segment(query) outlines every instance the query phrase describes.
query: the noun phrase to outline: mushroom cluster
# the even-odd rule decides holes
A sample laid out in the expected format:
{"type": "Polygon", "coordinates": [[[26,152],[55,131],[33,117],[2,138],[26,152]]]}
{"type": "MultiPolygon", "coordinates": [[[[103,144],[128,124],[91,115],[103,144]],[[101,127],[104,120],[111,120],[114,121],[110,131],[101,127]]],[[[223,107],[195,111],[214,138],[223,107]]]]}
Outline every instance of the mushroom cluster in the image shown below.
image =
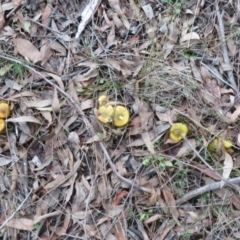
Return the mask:
{"type": "Polygon", "coordinates": [[[6,103],[2,102],[1,104],[0,102],[0,132],[4,131],[6,125],[5,120],[10,114],[10,106],[6,103]]]}
{"type": "Polygon", "coordinates": [[[115,107],[106,104],[110,101],[109,100],[108,97],[104,95],[102,97],[101,95],[98,99],[99,108],[97,113],[98,115],[98,120],[104,123],[112,122],[114,126],[118,127],[122,127],[126,125],[129,122],[130,116],[129,110],[125,107],[118,105],[115,107]]]}
{"type": "Polygon", "coordinates": [[[215,138],[210,142],[208,146],[208,150],[212,152],[216,152],[217,151],[223,147],[226,150],[230,150],[233,145],[232,141],[230,140],[224,139],[220,134],[219,138],[215,138]]]}

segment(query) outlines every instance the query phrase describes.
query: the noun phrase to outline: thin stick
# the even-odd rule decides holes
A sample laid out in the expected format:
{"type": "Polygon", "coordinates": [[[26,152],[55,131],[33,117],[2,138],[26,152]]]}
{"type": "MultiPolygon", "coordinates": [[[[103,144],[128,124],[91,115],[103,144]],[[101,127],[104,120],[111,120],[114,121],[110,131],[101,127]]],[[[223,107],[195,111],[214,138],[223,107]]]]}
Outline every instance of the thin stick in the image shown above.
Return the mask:
{"type": "Polygon", "coordinates": [[[13,217],[20,209],[31,194],[32,193],[32,189],[23,201],[18,207],[12,214],[9,218],[5,220],[5,222],[1,225],[0,230],[10,221],[13,217]]]}
{"type": "MultiPolygon", "coordinates": [[[[216,7],[217,16],[219,25],[220,33],[220,37],[222,49],[223,59],[224,57],[224,62],[229,65],[231,64],[229,59],[227,47],[226,45],[225,34],[223,20],[223,18],[224,10],[221,15],[220,13],[219,6],[218,7],[218,2],[217,0],[215,5],[216,7]]],[[[227,71],[228,77],[228,79],[231,84],[234,88],[235,92],[236,90],[238,94],[239,93],[238,88],[235,82],[232,70],[228,70],[230,71],[227,71]]]]}
{"type": "MultiPolygon", "coordinates": [[[[194,190],[190,192],[189,192],[182,197],[180,199],[176,200],[176,204],[179,205],[180,205],[185,202],[186,202],[191,199],[207,192],[216,190],[221,188],[221,181],[217,181],[219,182],[213,182],[215,183],[208,184],[204,186],[194,190]]],[[[240,177],[236,177],[238,178],[235,178],[228,180],[229,183],[234,184],[239,184],[240,182],[240,177]]]]}
{"type": "MultiPolygon", "coordinates": [[[[69,94],[67,93],[58,86],[46,78],[44,75],[37,71],[33,68],[27,65],[16,59],[11,58],[11,57],[0,54],[0,58],[13,62],[17,63],[23,66],[27,69],[42,77],[48,84],[56,88],[58,92],[68,99],[70,103],[77,111],[83,118],[85,124],[87,128],[93,136],[96,134],[92,126],[82,110],[69,94]]],[[[106,158],[112,170],[117,177],[129,185],[148,193],[151,193],[151,190],[147,188],[143,187],[124,177],[118,173],[112,161],[110,156],[107,151],[103,143],[101,142],[98,143],[106,158]]]]}

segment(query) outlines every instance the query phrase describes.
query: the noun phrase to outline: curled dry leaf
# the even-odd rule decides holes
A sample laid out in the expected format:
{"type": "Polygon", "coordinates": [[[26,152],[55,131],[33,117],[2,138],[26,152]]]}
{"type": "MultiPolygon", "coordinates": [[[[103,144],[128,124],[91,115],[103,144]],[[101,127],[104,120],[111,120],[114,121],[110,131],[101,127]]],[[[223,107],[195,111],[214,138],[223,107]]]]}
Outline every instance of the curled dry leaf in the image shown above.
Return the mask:
{"type": "Polygon", "coordinates": [[[200,39],[200,35],[199,37],[198,33],[194,32],[189,32],[191,33],[188,33],[182,36],[182,38],[180,40],[181,43],[186,41],[195,40],[199,40],[200,39]]]}
{"type": "Polygon", "coordinates": [[[12,162],[13,160],[10,158],[3,156],[1,156],[0,159],[0,167],[8,164],[12,162]]]}
{"type": "Polygon", "coordinates": [[[176,207],[176,203],[172,193],[170,189],[166,187],[165,186],[162,190],[165,201],[167,205],[170,209],[171,215],[172,213],[173,218],[178,225],[180,226],[180,221],[179,223],[178,218],[179,214],[178,211],[176,207]]]}
{"type": "Polygon", "coordinates": [[[112,203],[113,208],[117,206],[123,199],[123,198],[129,194],[129,192],[124,190],[122,192],[118,193],[115,197],[113,201],[113,205],[112,203]]]}
{"type": "Polygon", "coordinates": [[[18,38],[14,39],[13,38],[13,42],[15,46],[17,51],[24,57],[28,60],[33,61],[31,62],[36,63],[40,61],[41,61],[42,57],[40,51],[29,41],[24,39],[18,38]]]}
{"type": "Polygon", "coordinates": [[[34,222],[33,220],[25,218],[14,218],[10,219],[7,223],[6,226],[9,227],[16,229],[23,230],[31,231],[33,230],[34,222]]]}
{"type": "Polygon", "coordinates": [[[42,123],[36,118],[32,116],[21,116],[19,117],[6,119],[5,123],[6,122],[11,122],[15,123],[22,122],[32,122],[37,123],[41,125],[42,123]]]}
{"type": "MultiPolygon", "coordinates": [[[[222,176],[224,179],[228,179],[231,173],[233,166],[233,161],[231,155],[226,152],[225,153],[225,159],[224,163],[222,176]]],[[[221,183],[221,187],[223,187],[225,183],[222,179],[221,183]]]]}
{"type": "Polygon", "coordinates": [[[44,26],[48,26],[50,21],[50,16],[52,12],[52,7],[48,4],[47,4],[42,14],[42,23],[44,26]]]}

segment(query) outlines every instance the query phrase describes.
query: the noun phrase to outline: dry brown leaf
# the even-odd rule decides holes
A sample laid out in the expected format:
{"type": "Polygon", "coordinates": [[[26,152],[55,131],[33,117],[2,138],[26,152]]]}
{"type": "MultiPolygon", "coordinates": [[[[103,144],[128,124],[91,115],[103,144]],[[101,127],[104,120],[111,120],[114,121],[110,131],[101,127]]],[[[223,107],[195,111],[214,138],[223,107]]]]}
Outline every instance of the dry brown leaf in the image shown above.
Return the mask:
{"type": "Polygon", "coordinates": [[[140,9],[137,4],[136,4],[134,0],[130,0],[130,5],[131,9],[135,12],[134,13],[138,19],[140,16],[140,9]]]}
{"type": "Polygon", "coordinates": [[[29,108],[45,108],[43,107],[51,106],[52,102],[52,99],[50,99],[42,100],[37,98],[33,101],[28,100],[24,98],[23,101],[25,105],[29,108]]]}
{"type": "Polygon", "coordinates": [[[30,60],[34,63],[41,61],[42,57],[40,52],[39,51],[30,41],[23,39],[19,38],[15,38],[14,40],[13,38],[13,42],[15,46],[17,51],[24,57],[27,59],[25,60],[30,60]]]}
{"type": "Polygon", "coordinates": [[[52,216],[56,216],[62,214],[62,212],[60,211],[56,211],[54,212],[53,212],[39,216],[35,217],[37,216],[35,216],[33,221],[34,223],[35,224],[43,220],[44,219],[45,219],[52,216]]]}
{"type": "Polygon", "coordinates": [[[232,71],[233,69],[232,65],[225,63],[221,63],[222,70],[225,71],[232,71]]]}
{"type": "MultiPolygon", "coordinates": [[[[224,179],[228,179],[231,173],[233,166],[233,161],[231,155],[226,152],[225,153],[225,159],[224,163],[222,176],[224,179]]],[[[222,180],[221,183],[221,189],[224,185],[225,183],[226,182],[222,180]]]]}
{"type": "Polygon", "coordinates": [[[16,188],[18,176],[18,172],[16,168],[16,164],[15,163],[12,167],[12,183],[10,189],[11,192],[14,192],[16,188]]]}
{"type": "Polygon", "coordinates": [[[178,211],[176,207],[176,203],[172,193],[170,189],[166,187],[165,186],[162,190],[163,195],[165,200],[165,202],[170,209],[170,213],[172,214],[173,218],[178,225],[180,226],[180,222],[178,220],[179,215],[178,211]]]}
{"type": "Polygon", "coordinates": [[[0,32],[3,27],[5,23],[4,12],[2,8],[2,5],[0,1],[0,32]]]}
{"type": "Polygon", "coordinates": [[[191,165],[195,166],[195,168],[196,166],[198,170],[199,168],[202,172],[203,173],[208,176],[217,181],[221,180],[221,179],[215,170],[212,170],[210,169],[205,165],[197,163],[198,162],[191,161],[191,165]]]}
{"type": "Polygon", "coordinates": [[[42,23],[44,26],[48,26],[50,22],[50,16],[52,12],[52,8],[51,5],[47,4],[42,14],[42,23]]]}
{"type": "Polygon", "coordinates": [[[193,151],[192,146],[193,148],[196,148],[196,140],[194,139],[188,139],[188,141],[184,140],[183,143],[183,144],[179,150],[176,156],[177,157],[182,157],[187,154],[188,154],[193,151]],[[189,141],[191,143],[192,147],[188,144],[189,141]]]}
{"type": "Polygon", "coordinates": [[[122,191],[116,195],[113,201],[113,205],[112,203],[113,208],[117,206],[123,199],[125,196],[128,196],[129,192],[124,190],[122,191]]]}
{"type": "Polygon", "coordinates": [[[232,37],[227,37],[227,45],[230,52],[229,56],[230,55],[232,58],[237,52],[237,48],[232,37]]]}
{"type": "Polygon", "coordinates": [[[240,210],[240,200],[238,195],[236,194],[235,193],[232,197],[232,203],[234,206],[235,207],[239,210],[240,210]]]}
{"type": "Polygon", "coordinates": [[[52,110],[56,113],[58,113],[60,110],[60,105],[58,97],[58,92],[55,86],[54,89],[52,104],[52,110]]]}
{"type": "Polygon", "coordinates": [[[33,220],[25,218],[14,218],[10,219],[7,223],[6,226],[9,227],[16,229],[23,230],[31,231],[33,230],[34,222],[33,220]]]}
{"type": "Polygon", "coordinates": [[[190,62],[192,70],[193,76],[194,74],[195,79],[201,82],[203,82],[203,80],[199,70],[195,63],[194,59],[191,58],[190,62]]]}
{"type": "Polygon", "coordinates": [[[184,34],[180,40],[180,43],[191,40],[200,40],[200,35],[199,37],[198,33],[194,32],[189,32],[191,33],[184,34]]]}
{"type": "Polygon", "coordinates": [[[201,66],[200,70],[202,77],[202,78],[205,82],[207,78],[209,79],[213,78],[212,77],[210,73],[206,67],[202,65],[201,66]]]}
{"type": "Polygon", "coordinates": [[[94,107],[94,103],[93,99],[90,99],[86,100],[80,103],[82,104],[80,106],[82,110],[87,110],[85,109],[93,108],[94,107]]]}
{"type": "Polygon", "coordinates": [[[41,125],[42,123],[36,118],[32,116],[19,116],[21,117],[10,118],[5,120],[5,122],[11,122],[15,123],[22,122],[32,122],[37,123],[41,125]]]}
{"type": "Polygon", "coordinates": [[[207,77],[206,82],[207,84],[210,89],[210,91],[213,95],[219,99],[221,99],[221,94],[220,87],[219,87],[217,82],[216,79],[208,79],[207,77]]]}
{"type": "Polygon", "coordinates": [[[77,82],[81,82],[89,80],[92,78],[94,78],[98,75],[99,69],[97,68],[99,68],[98,64],[97,64],[93,62],[86,62],[78,64],[79,67],[85,67],[86,69],[89,68],[86,73],[80,74],[76,76],[73,80],[77,82]]]}
{"type": "Polygon", "coordinates": [[[139,177],[137,180],[137,182],[139,185],[149,189],[151,191],[151,195],[150,197],[145,204],[147,205],[145,206],[154,206],[156,203],[157,197],[157,193],[150,181],[147,181],[146,179],[139,177]]]}
{"type": "Polygon", "coordinates": [[[49,76],[51,76],[55,81],[56,79],[56,81],[61,89],[64,90],[64,85],[62,80],[61,77],[55,74],[49,73],[45,73],[49,76]]]}
{"type": "Polygon", "coordinates": [[[153,10],[150,4],[145,4],[147,5],[141,6],[145,14],[150,21],[154,16],[153,10]]]}
{"type": "Polygon", "coordinates": [[[119,221],[117,221],[117,223],[115,225],[117,236],[118,238],[116,239],[121,240],[126,240],[125,232],[122,226],[122,223],[119,221]]]}
{"type": "Polygon", "coordinates": [[[46,189],[51,189],[59,185],[59,183],[60,183],[66,178],[62,175],[57,175],[56,179],[49,183],[45,186],[43,187],[46,189]]]}
{"type": "Polygon", "coordinates": [[[166,59],[172,51],[174,46],[176,45],[170,42],[168,42],[164,44],[163,48],[165,51],[164,55],[164,59],[166,59]]]}
{"type": "Polygon", "coordinates": [[[148,132],[145,132],[141,134],[143,140],[148,149],[151,154],[155,154],[155,153],[152,142],[151,141],[150,137],[148,132]]]}
{"type": "Polygon", "coordinates": [[[107,37],[107,41],[108,47],[112,45],[113,43],[114,45],[115,39],[115,27],[112,23],[111,29],[107,37]]]}
{"type": "Polygon", "coordinates": [[[62,56],[66,56],[66,50],[59,42],[55,41],[53,42],[51,42],[50,47],[51,49],[57,52],[59,53],[56,55],[62,56]]]}
{"type": "Polygon", "coordinates": [[[160,219],[161,217],[161,215],[160,214],[156,214],[152,216],[148,219],[144,221],[144,224],[148,224],[156,221],[160,219]]]}
{"type": "Polygon", "coordinates": [[[238,134],[237,139],[237,145],[240,146],[240,134],[238,134]]]}
{"type": "Polygon", "coordinates": [[[3,156],[1,156],[0,159],[0,167],[3,166],[4,166],[12,162],[13,160],[13,159],[3,156]]]}

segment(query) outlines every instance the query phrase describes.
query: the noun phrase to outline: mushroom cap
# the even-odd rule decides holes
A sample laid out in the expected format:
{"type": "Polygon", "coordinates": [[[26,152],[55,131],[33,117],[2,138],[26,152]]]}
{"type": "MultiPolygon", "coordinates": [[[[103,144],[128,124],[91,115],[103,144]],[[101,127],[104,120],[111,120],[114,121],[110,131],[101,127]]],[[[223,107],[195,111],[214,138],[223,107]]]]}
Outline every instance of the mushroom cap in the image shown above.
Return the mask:
{"type": "Polygon", "coordinates": [[[6,125],[5,120],[1,119],[0,120],[0,132],[4,131],[6,125]]]}
{"type": "Polygon", "coordinates": [[[105,95],[103,95],[98,98],[98,102],[99,106],[105,105],[109,100],[107,96],[105,95]]]}
{"type": "Polygon", "coordinates": [[[208,147],[209,152],[210,151],[215,152],[218,148],[219,141],[218,138],[213,139],[209,144],[208,147]]]}
{"type": "Polygon", "coordinates": [[[125,107],[121,106],[117,106],[114,111],[113,122],[113,124],[117,127],[122,127],[124,126],[129,122],[130,116],[129,110],[125,107]]]}
{"type": "Polygon", "coordinates": [[[188,134],[188,128],[186,124],[180,123],[175,123],[170,129],[170,133],[169,135],[170,139],[178,142],[179,141],[188,134]]]}
{"type": "Polygon", "coordinates": [[[111,122],[112,122],[112,117],[114,110],[115,109],[111,106],[101,106],[98,110],[97,115],[98,113],[98,120],[104,123],[111,122]]]}
{"type": "Polygon", "coordinates": [[[225,149],[228,149],[232,147],[232,145],[233,145],[231,140],[223,140],[223,145],[225,149]]]}
{"type": "Polygon", "coordinates": [[[10,114],[10,106],[6,103],[2,102],[1,104],[0,102],[0,119],[6,119],[10,114]]]}

